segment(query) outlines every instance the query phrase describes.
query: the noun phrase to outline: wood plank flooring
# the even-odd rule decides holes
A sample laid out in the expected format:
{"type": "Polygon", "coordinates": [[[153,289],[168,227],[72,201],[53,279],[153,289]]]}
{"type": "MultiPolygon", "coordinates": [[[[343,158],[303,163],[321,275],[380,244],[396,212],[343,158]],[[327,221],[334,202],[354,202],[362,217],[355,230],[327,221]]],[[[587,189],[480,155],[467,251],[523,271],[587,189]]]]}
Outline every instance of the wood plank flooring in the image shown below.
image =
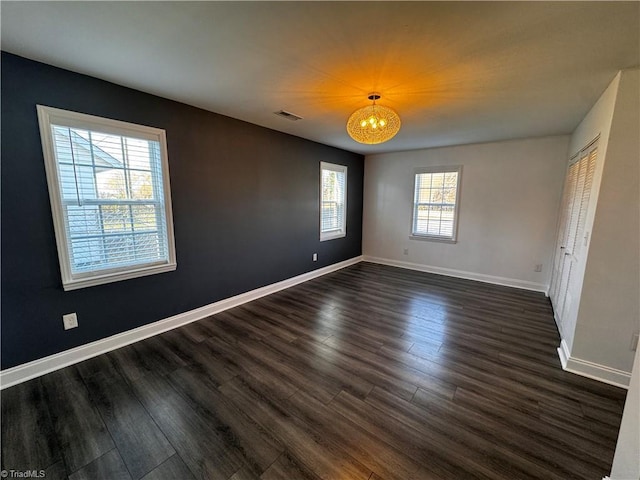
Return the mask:
{"type": "Polygon", "coordinates": [[[626,391],[564,372],[555,353],[559,340],[548,300],[542,294],[360,262],[345,269],[2,391],[2,470],[46,470],[46,479],[261,480],[600,479],[610,471],[626,391]]]}

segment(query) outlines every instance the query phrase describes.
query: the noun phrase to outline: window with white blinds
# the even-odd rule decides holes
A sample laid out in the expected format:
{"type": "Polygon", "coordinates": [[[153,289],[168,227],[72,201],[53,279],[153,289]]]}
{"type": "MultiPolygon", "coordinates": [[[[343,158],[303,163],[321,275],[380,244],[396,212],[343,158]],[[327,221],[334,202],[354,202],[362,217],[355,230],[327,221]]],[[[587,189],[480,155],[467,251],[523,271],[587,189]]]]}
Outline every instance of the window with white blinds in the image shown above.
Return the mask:
{"type": "Polygon", "coordinates": [[[38,114],[63,285],[65,291],[172,270],[176,267],[165,131],[157,129],[38,105],[38,114]]]}
{"type": "Polygon", "coordinates": [[[415,174],[412,225],[412,234],[413,238],[440,240],[455,242],[457,237],[457,226],[460,185],[462,166],[455,167],[434,167],[417,170],[415,174]]]}
{"type": "Polygon", "coordinates": [[[342,237],[346,236],[346,214],[347,192],[347,166],[321,162],[320,209],[320,240],[323,241],[342,237]]]}

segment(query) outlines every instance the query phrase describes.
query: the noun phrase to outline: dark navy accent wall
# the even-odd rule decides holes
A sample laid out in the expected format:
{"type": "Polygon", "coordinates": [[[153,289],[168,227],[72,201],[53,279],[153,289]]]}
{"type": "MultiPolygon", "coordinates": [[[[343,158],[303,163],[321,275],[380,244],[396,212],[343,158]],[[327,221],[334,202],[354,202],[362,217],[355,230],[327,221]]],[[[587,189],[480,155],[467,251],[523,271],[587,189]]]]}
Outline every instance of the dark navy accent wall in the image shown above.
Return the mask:
{"type": "Polygon", "coordinates": [[[364,157],[127,88],[2,52],[1,71],[1,225],[2,231],[1,294],[1,368],[5,369],[134,328],[315,269],[361,255],[364,157]],[[66,292],[62,288],[35,105],[44,105],[166,129],[178,267],[176,271],[66,292]],[[319,173],[321,161],[348,165],[348,213],[346,238],[319,242],[319,173]],[[80,328],[63,331],[62,314],[77,311],[80,328]],[[320,256],[318,262],[311,262],[314,251],[320,256]]]}

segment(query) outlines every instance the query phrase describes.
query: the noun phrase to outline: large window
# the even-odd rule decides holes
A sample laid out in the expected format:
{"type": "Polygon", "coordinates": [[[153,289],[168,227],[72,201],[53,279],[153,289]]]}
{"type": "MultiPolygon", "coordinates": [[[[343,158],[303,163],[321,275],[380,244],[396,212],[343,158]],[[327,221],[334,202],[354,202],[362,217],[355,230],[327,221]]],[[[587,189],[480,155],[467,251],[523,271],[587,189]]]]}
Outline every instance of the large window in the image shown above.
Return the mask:
{"type": "Polygon", "coordinates": [[[415,176],[413,209],[412,234],[413,238],[430,239],[455,242],[457,234],[457,224],[459,201],[459,195],[461,175],[461,167],[433,167],[417,170],[415,176]]]}
{"type": "Polygon", "coordinates": [[[176,269],[165,131],[161,130],[42,106],[37,108],[63,285],[65,290],[69,290],[176,269]]]}
{"type": "Polygon", "coordinates": [[[344,237],[346,233],[347,167],[323,162],[321,164],[321,171],[320,200],[321,204],[320,215],[320,239],[321,241],[344,237]]]}

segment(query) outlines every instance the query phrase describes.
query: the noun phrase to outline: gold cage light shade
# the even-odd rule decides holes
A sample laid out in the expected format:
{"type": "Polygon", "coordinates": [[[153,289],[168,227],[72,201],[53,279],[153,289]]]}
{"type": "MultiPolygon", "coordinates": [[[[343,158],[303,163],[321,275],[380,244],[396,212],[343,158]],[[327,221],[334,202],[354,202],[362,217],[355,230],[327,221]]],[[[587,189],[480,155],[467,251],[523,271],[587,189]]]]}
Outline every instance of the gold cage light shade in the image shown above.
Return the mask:
{"type": "Polygon", "coordinates": [[[368,96],[368,99],[373,101],[373,104],[361,108],[355,111],[348,119],[346,128],[348,133],[355,141],[365,144],[377,144],[385,142],[394,137],[399,131],[401,124],[400,118],[396,112],[390,108],[375,103],[380,98],[379,94],[373,93],[368,96]]]}

